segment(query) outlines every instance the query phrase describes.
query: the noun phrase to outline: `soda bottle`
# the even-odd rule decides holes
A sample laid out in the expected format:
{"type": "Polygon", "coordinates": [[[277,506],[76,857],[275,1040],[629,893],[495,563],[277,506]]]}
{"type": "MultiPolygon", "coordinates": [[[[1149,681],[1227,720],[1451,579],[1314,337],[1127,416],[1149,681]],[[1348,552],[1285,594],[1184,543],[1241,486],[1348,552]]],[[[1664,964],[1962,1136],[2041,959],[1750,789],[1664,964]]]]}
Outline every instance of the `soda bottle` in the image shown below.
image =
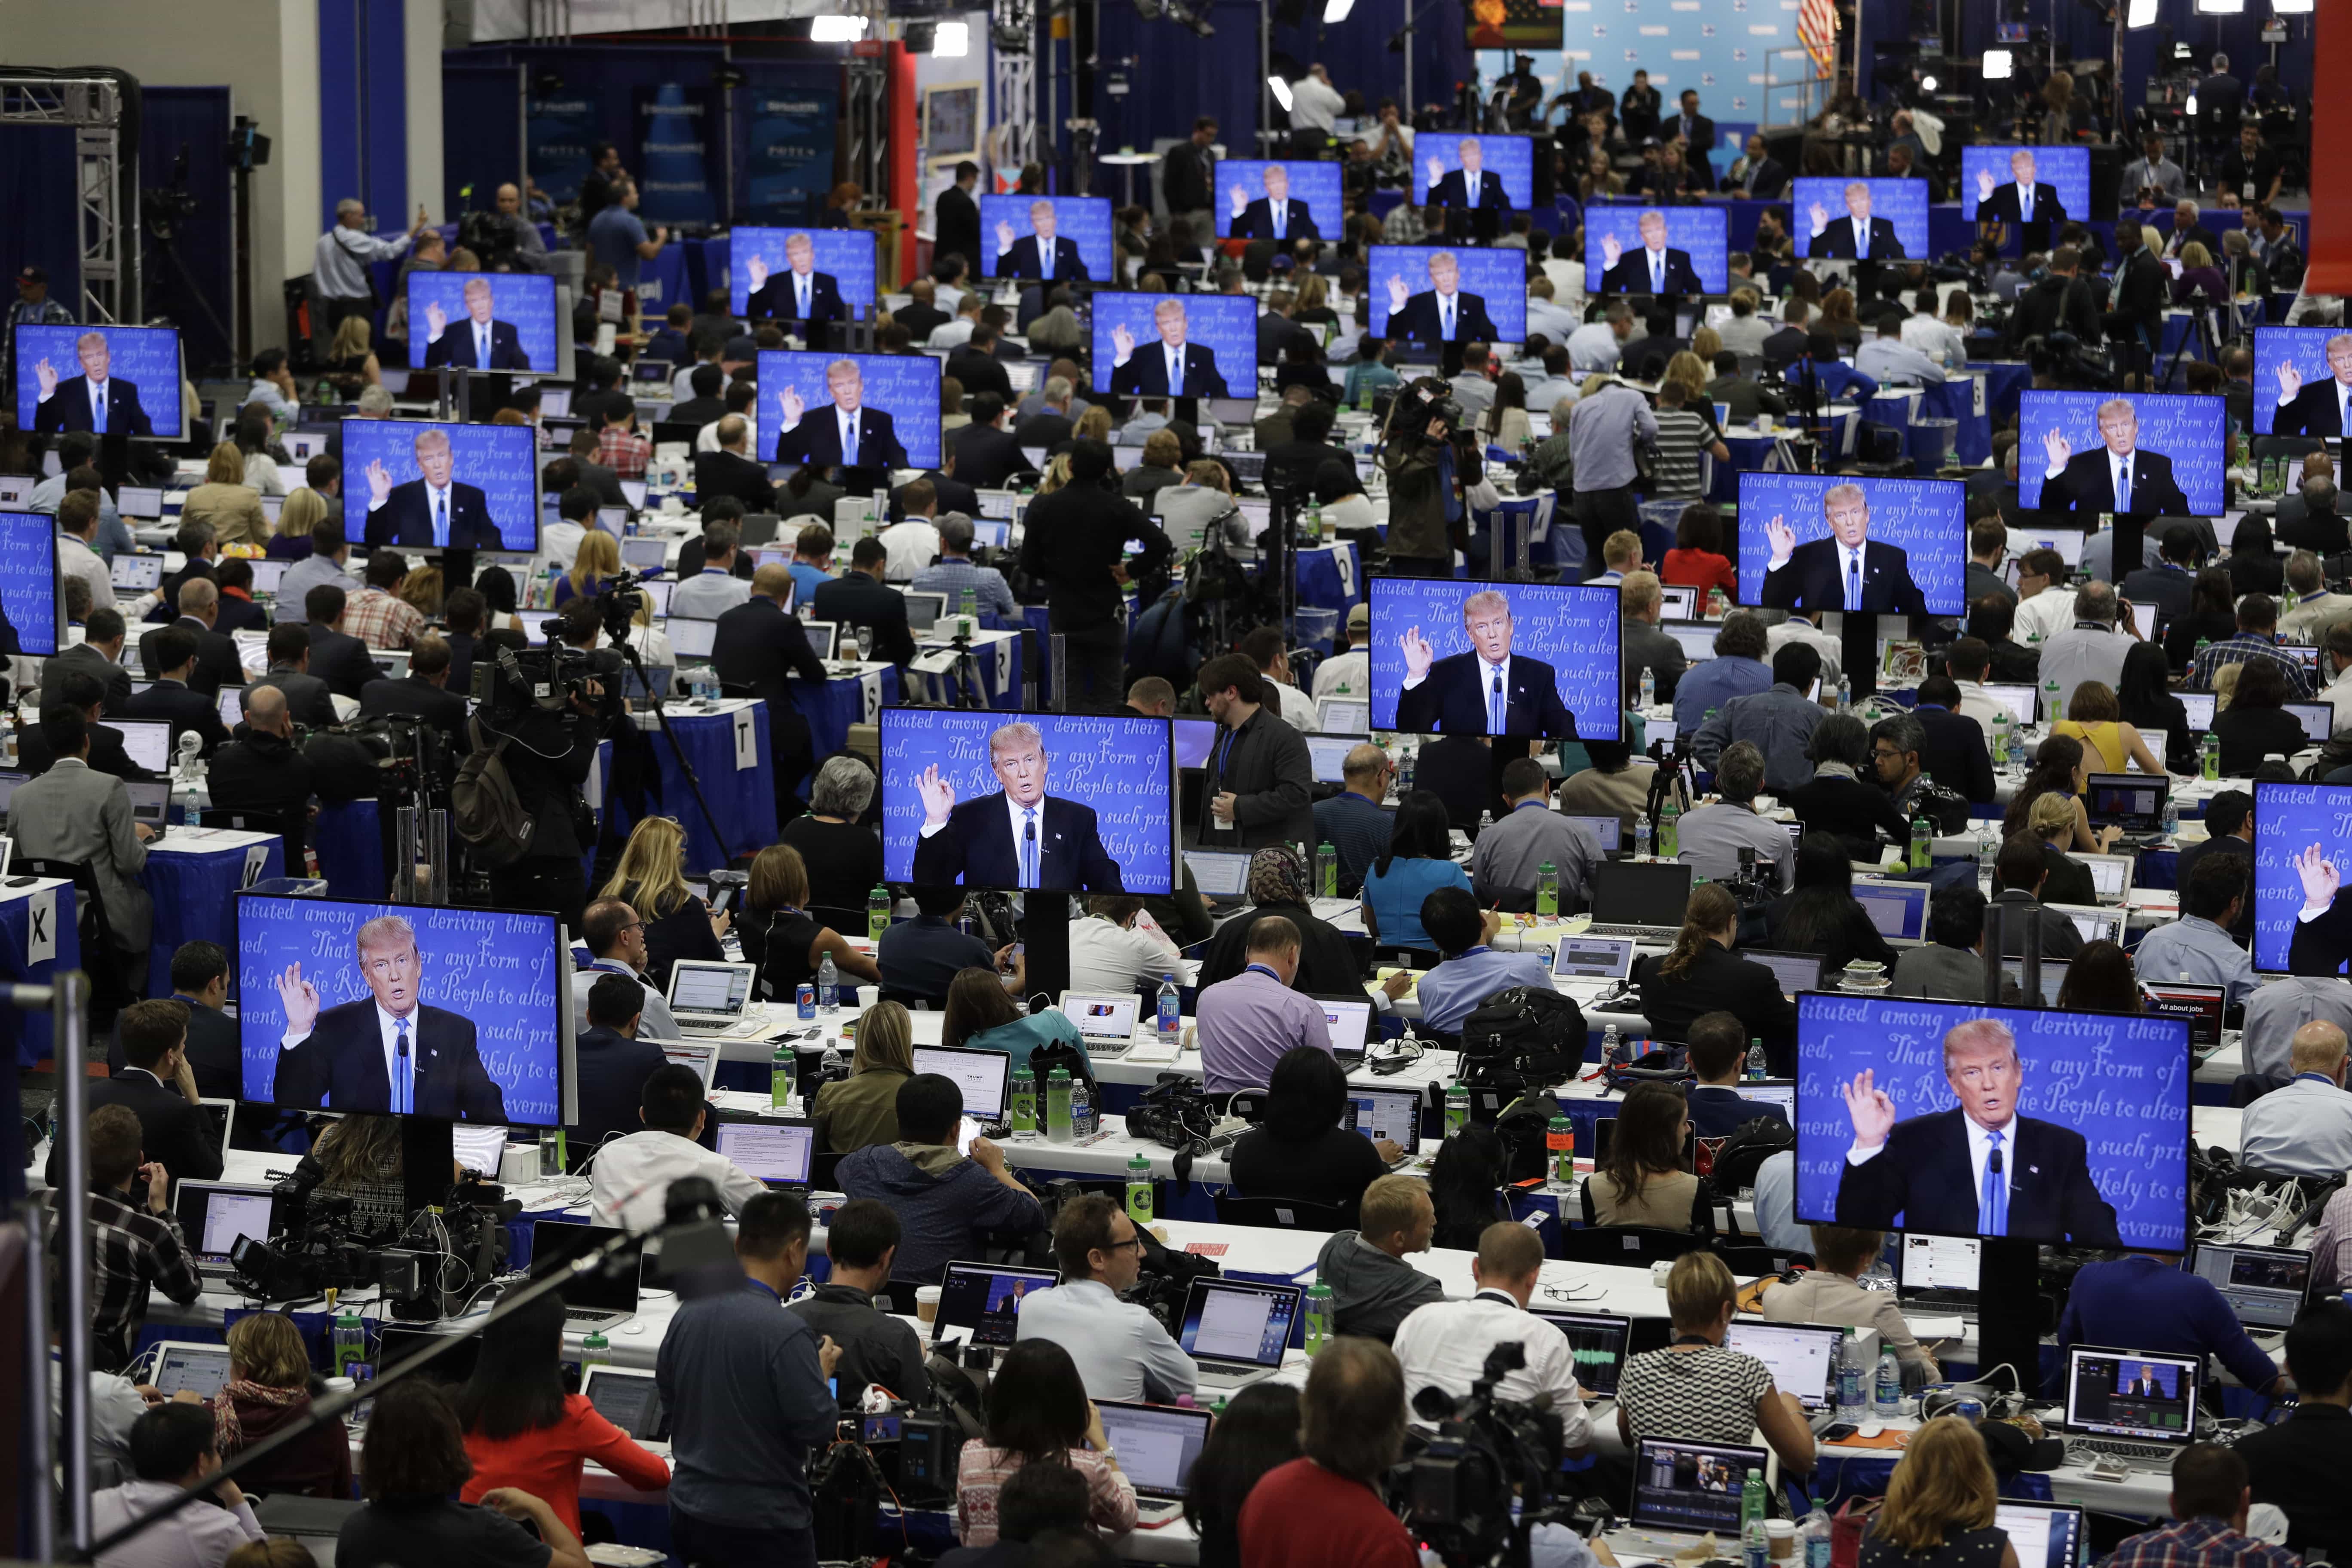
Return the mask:
{"type": "Polygon", "coordinates": [[[1181,1029],[1181,994],[1172,973],[1164,973],[1162,981],[1158,988],[1156,1005],[1156,1020],[1158,1028],[1163,1035],[1173,1036],[1181,1029]]]}
{"type": "Polygon", "coordinates": [[[1330,1288],[1319,1280],[1307,1291],[1305,1329],[1306,1349],[1310,1358],[1318,1354],[1331,1334],[1333,1327],[1333,1293],[1330,1288]]]}
{"type": "Polygon", "coordinates": [[[1574,1179],[1573,1157],[1574,1153],[1573,1124],[1565,1115],[1554,1114],[1547,1124],[1546,1143],[1553,1183],[1563,1188],[1572,1185],[1574,1179]]]}
{"type": "Polygon", "coordinates": [[[1150,1159],[1139,1151],[1127,1162],[1126,1208],[1129,1217],[1139,1228],[1148,1226],[1152,1223],[1154,1212],[1154,1193],[1150,1159]]]}
{"type": "Polygon", "coordinates": [[[1661,859],[1673,860],[1678,857],[1678,821],[1681,814],[1678,805],[1670,796],[1662,808],[1657,837],[1657,852],[1661,859]]]}
{"type": "Polygon", "coordinates": [[[1546,860],[1540,862],[1537,869],[1536,898],[1536,912],[1542,916],[1556,916],[1559,912],[1559,875],[1555,863],[1546,860]]]}
{"type": "Polygon", "coordinates": [[[1909,849],[1909,867],[1916,871],[1927,869],[1931,860],[1933,830],[1929,821],[1924,815],[1912,819],[1909,849]]]}
{"type": "Polygon", "coordinates": [[[1448,1137],[1466,1127],[1469,1116],[1469,1096],[1465,1086],[1455,1084],[1446,1090],[1444,1104],[1444,1130],[1448,1137]]]}
{"type": "Polygon", "coordinates": [[[1320,896],[1327,898],[1337,897],[1338,879],[1338,859],[1336,847],[1327,840],[1318,844],[1316,854],[1316,884],[1320,896]]]}
{"type": "Polygon", "coordinates": [[[1015,1139],[1034,1139],[1036,1132],[1036,1083],[1034,1071],[1024,1063],[1011,1073],[1009,1096],[1011,1125],[1015,1139]]]}
{"type": "Polygon", "coordinates": [[[817,974],[818,1005],[820,1013],[826,1016],[836,1016],[839,1010],[840,992],[838,971],[832,953],[828,952],[822,956],[817,974]]]}
{"type": "Polygon", "coordinates": [[[889,927],[891,913],[891,899],[887,886],[878,884],[870,890],[867,900],[867,933],[869,940],[878,942],[889,927]]]}
{"type": "Polygon", "coordinates": [[[793,1097],[796,1058],[793,1048],[789,1042],[779,1042],[772,1057],[771,1100],[772,1109],[780,1111],[787,1109],[793,1097]]]}
{"type": "Polygon", "coordinates": [[[1066,1144],[1073,1141],[1072,1123],[1071,1076],[1066,1068],[1055,1067],[1048,1074],[1046,1090],[1046,1129],[1049,1141],[1066,1144]]]}

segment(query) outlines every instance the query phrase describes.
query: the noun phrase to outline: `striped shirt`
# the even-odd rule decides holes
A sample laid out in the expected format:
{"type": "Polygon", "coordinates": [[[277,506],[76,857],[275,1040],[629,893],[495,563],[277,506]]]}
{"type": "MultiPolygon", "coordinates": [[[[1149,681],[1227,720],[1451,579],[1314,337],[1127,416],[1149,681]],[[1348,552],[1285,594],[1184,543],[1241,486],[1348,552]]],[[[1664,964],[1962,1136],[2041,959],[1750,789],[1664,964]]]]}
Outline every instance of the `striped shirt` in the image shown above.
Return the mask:
{"type": "MultiPolygon", "coordinates": [[[[94,1363],[106,1370],[117,1370],[129,1360],[131,1344],[144,1321],[151,1284],[160,1288],[168,1299],[184,1305],[196,1300],[203,1286],[176,1216],[168,1209],[160,1214],[130,1205],[115,1192],[90,1194],[87,1205],[92,1229],[91,1319],[94,1363]]],[[[51,1258],[60,1257],[57,1223],[57,1190],[43,1194],[45,1221],[51,1258]]]]}
{"type": "Polygon", "coordinates": [[[2189,684],[2191,690],[2212,691],[2215,673],[2222,667],[2259,658],[2278,665],[2294,700],[2308,700],[2314,694],[2312,682],[2298,657],[2291,650],[2280,647],[2265,637],[2242,632],[2210,645],[2194,658],[2189,684]]]}
{"type": "MultiPolygon", "coordinates": [[[[957,1510],[960,1538],[966,1547],[986,1547],[998,1542],[997,1497],[1004,1481],[1024,1463],[1019,1454],[974,1441],[962,1447],[959,1463],[957,1510]]],[[[1071,1448],[1067,1454],[1068,1463],[1086,1479],[1089,1500],[1087,1522],[1108,1535],[1124,1535],[1137,1527],[1138,1505],[1132,1482],[1102,1454],[1087,1448],[1071,1448]]]]}
{"type": "Polygon", "coordinates": [[[1625,1362],[1620,1379],[1618,1403],[1633,1436],[1666,1436],[1700,1443],[1745,1444],[1756,1427],[1759,1402],[1774,1386],[1770,1373],[1759,1359],[1718,1345],[1692,1350],[1656,1350],[1634,1355],[1625,1362]]]}
{"type": "Polygon", "coordinates": [[[1651,499],[1697,498],[1702,492],[1701,453],[1708,442],[1708,423],[1686,408],[1661,408],[1654,413],[1658,429],[1653,482],[1648,492],[1651,499]]]}

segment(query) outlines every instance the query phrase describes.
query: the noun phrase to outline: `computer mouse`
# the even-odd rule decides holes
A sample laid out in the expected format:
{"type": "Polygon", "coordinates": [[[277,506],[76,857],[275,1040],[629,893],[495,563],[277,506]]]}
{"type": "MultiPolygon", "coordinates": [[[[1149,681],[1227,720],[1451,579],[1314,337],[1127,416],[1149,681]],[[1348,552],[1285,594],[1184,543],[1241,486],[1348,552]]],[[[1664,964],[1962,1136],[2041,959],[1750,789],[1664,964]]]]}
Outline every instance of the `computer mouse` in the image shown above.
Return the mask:
{"type": "Polygon", "coordinates": [[[642,1335],[647,1331],[646,1323],[641,1319],[635,1319],[625,1324],[622,1331],[628,1335],[642,1335]]]}
{"type": "Polygon", "coordinates": [[[1882,1435],[1885,1429],[1883,1423],[1874,1420],[1862,1423],[1857,1428],[1856,1436],[1863,1438],[1874,1438],[1882,1435]]]}

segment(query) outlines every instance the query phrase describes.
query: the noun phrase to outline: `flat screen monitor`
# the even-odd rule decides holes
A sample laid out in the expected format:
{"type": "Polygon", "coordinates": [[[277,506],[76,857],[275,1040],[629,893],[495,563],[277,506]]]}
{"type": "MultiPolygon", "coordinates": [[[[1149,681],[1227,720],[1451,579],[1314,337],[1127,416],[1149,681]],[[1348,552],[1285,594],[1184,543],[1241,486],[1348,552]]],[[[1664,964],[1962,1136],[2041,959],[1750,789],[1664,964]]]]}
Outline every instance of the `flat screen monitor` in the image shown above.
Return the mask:
{"type": "Polygon", "coordinates": [[[546,273],[439,271],[420,268],[406,272],[409,366],[415,369],[455,368],[551,375],[558,371],[559,331],[569,331],[569,321],[559,322],[555,277],[546,273]]]}
{"type": "Polygon", "coordinates": [[[1851,603],[1870,613],[1948,616],[1964,614],[1966,554],[1965,484],[1957,480],[1865,478],[1741,471],[1738,485],[1740,529],[1738,572],[1740,602],[1775,608],[1843,610],[1851,603]],[[1849,547],[1862,547],[1857,585],[1849,547]]]}
{"type": "Polygon", "coordinates": [[[2187,1241],[2190,1059],[2186,1020],[2157,1015],[2051,1011],[1815,993],[1798,998],[1797,1219],[1945,1236],[1995,1236],[2038,1243],[2179,1251],[2187,1241]],[[1980,1214],[1981,1184],[1973,1173],[1969,1134],[1988,1129],[2003,1132],[2010,1178],[1999,1213],[1980,1214]],[[2115,1084],[2130,1084],[2129,1095],[2106,1092],[2115,1084]]]}
{"type": "Polygon", "coordinates": [[[1053,1289],[1059,1276],[1055,1269],[956,1261],[946,1266],[932,1338],[937,1339],[950,1327],[969,1330],[971,1343],[1009,1347],[1016,1340],[1018,1306],[1030,1293],[1053,1289]]]}
{"type": "Polygon", "coordinates": [[[715,1129],[719,1152],[742,1171],[770,1185],[806,1185],[810,1179],[815,1140],[815,1126],[808,1121],[762,1119],[751,1121],[721,1121],[715,1129]]]}
{"type": "Polygon", "coordinates": [[[2000,221],[2007,226],[2011,248],[2018,241],[2020,226],[2047,226],[2045,235],[2054,237],[2058,226],[2069,221],[2087,221],[2090,216],[2090,153],[2088,147],[1962,145],[1959,197],[1962,220],[1972,222],[2000,221]]]}
{"type": "Polygon", "coordinates": [[[979,273],[981,277],[1065,282],[1108,282],[1115,278],[1112,251],[1112,203],[1108,198],[985,194],[979,198],[982,237],[979,273]]]}
{"type": "Polygon", "coordinates": [[[875,302],[877,285],[876,239],[870,230],[743,226],[731,230],[729,277],[731,310],[740,318],[803,326],[844,322],[866,313],[875,302]]]}
{"type": "Polygon", "coordinates": [[[529,553],[537,551],[541,516],[535,432],[528,426],[448,422],[348,419],[342,422],[344,471],[352,480],[342,492],[345,535],[354,542],[406,549],[457,548],[529,553]]]}
{"type": "Polygon", "coordinates": [[[1765,1448],[1655,1438],[1637,1439],[1630,1521],[1637,1527],[1682,1532],[1710,1531],[1720,1537],[1738,1531],[1743,1487],[1751,1471],[1761,1477],[1768,1465],[1765,1448]]]}
{"type": "Polygon", "coordinates": [[[1630,924],[1678,929],[1683,922],[1689,900],[1693,871],[1688,864],[1628,860],[1606,860],[1594,867],[1591,895],[1591,919],[1603,924],[1630,924]]]}
{"type": "Polygon", "coordinates": [[[1178,717],[1172,720],[1176,764],[1181,768],[1205,768],[1219,726],[1216,720],[1178,717]]]}
{"type": "Polygon", "coordinates": [[[2085,1510],[2079,1506],[2014,1502],[2003,1500],[1996,1502],[1995,1525],[2005,1532],[2021,1568],[2075,1568],[2082,1560],[2085,1510]]]}
{"type": "Polygon", "coordinates": [[[879,714],[885,875],[893,881],[1009,889],[1033,888],[1165,896],[1174,892],[1175,800],[1172,742],[1169,721],[1138,715],[1069,716],[1044,713],[884,708],[879,714]],[[1037,812],[1034,824],[1017,814],[1026,806],[1037,812]]]}
{"type": "Polygon", "coordinates": [[[1375,246],[1370,247],[1368,286],[1370,302],[1370,331],[1373,335],[1407,342],[1425,349],[1448,342],[1521,342],[1526,337],[1525,259],[1513,251],[1466,246],[1375,246]]]}
{"type": "Polygon", "coordinates": [[[2311,1286],[2313,1254],[2307,1249],[2240,1244],[2200,1243],[2191,1249],[2190,1270],[2214,1284],[2243,1325],[2281,1330],[2290,1326],[2302,1310],[2311,1286]]]}
{"type": "Polygon", "coordinates": [[[1725,293],[1728,285],[1727,212],[1720,206],[1647,206],[1633,205],[1591,205],[1586,208],[1585,263],[1588,279],[1600,279],[1598,292],[1605,294],[1687,296],[1725,293]]]}
{"type": "Polygon", "coordinates": [[[1630,973],[1636,951],[1633,938],[1583,935],[1562,937],[1555,948],[1553,968],[1554,978],[1607,981],[1625,979],[1630,973]]]}
{"type": "Polygon", "coordinates": [[[27,511],[0,511],[0,612],[16,633],[23,654],[47,657],[60,651],[62,636],[57,525],[54,517],[27,511]]]}
{"type": "Polygon", "coordinates": [[[940,465],[941,449],[940,410],[941,361],[927,355],[842,354],[764,349],[759,354],[758,374],[763,405],[760,437],[765,460],[788,466],[931,468],[940,465]]]}
{"type": "Polygon", "coordinates": [[[2260,326],[2254,331],[2252,429],[2258,435],[2307,436],[2339,438],[2344,435],[2343,399],[2345,386],[2352,385],[2352,334],[2338,327],[2260,326]]]}
{"type": "Polygon", "coordinates": [[[2352,892],[2342,886],[2352,879],[2352,785],[2254,782],[2254,838],[2253,859],[2254,963],[2257,970],[2317,976],[2342,973],[2352,952],[2352,892]],[[2305,921],[2298,917],[2304,910],[2323,910],[2305,921]]]}
{"type": "Polygon", "coordinates": [[[370,1112],[398,1111],[467,1122],[545,1127],[572,1120],[570,960],[562,923],[554,914],[519,910],[447,909],[247,891],[236,897],[235,934],[244,1100],[294,1108],[370,1112]],[[386,1068],[383,1018],[413,1020],[413,1071],[396,1093],[386,1068]]]}
{"type": "Polygon", "coordinates": [[[1340,164],[1320,161],[1270,161],[1228,159],[1218,161],[1213,169],[1215,232],[1218,237],[1286,242],[1301,238],[1336,239],[1345,221],[1340,164]]]}
{"type": "Polygon", "coordinates": [[[1900,1294],[1908,1295],[1925,1292],[1975,1294],[1979,1287],[1982,1242],[1977,1238],[1943,1237],[1910,1232],[1903,1233],[1894,1261],[1900,1294]]]}
{"type": "Polygon", "coordinates": [[[2047,520],[2066,513],[2086,527],[2100,513],[2127,512],[2140,516],[2218,515],[2223,510],[2226,436],[2223,403],[2207,395],[2028,390],[2021,395],[2021,428],[2030,435],[2021,450],[2018,488],[2020,506],[2040,510],[2047,520]],[[2118,468],[2128,461],[2127,488],[2118,505],[2118,468]]]}
{"type": "Polygon", "coordinates": [[[1793,182],[1794,230],[1804,255],[1810,258],[1882,261],[1927,258],[1932,254],[1928,235],[1928,181],[1906,178],[1837,177],[1800,177],[1793,182]]]}
{"type": "Polygon", "coordinates": [[[2065,1424],[2071,1430],[2185,1447],[2194,1436],[2203,1368],[2203,1356],[2173,1355],[2126,1348],[2104,1349],[2076,1345],[2067,1350],[2065,1424]]]}
{"type": "Polygon", "coordinates": [[[1246,295],[1164,294],[1104,291],[1091,295],[1093,363],[1108,367],[1110,395],[1219,397],[1253,394],[1256,384],[1256,302],[1246,295]]]}
{"type": "Polygon", "coordinates": [[[182,395],[182,357],[179,333],[174,328],[17,323],[14,335],[15,399],[18,427],[44,436],[75,431],[175,439],[187,435],[182,395]]]}
{"type": "Polygon", "coordinates": [[[1371,728],[1414,732],[1616,741],[1621,736],[1620,596],[1612,585],[1511,584],[1378,576],[1370,582],[1371,728]]]}
{"type": "Polygon", "coordinates": [[[1620,1314],[1572,1312],[1535,1309],[1532,1314],[1560,1331],[1570,1342],[1574,1374],[1580,1385],[1598,1398],[1614,1398],[1628,1350],[1630,1325],[1627,1318],[1620,1314]]]}
{"type": "Polygon", "coordinates": [[[1856,881],[1851,889],[1882,936],[1891,940],[1913,942],[1925,940],[1927,912],[1932,889],[1926,883],[1877,882],[1856,881]]]}
{"type": "Polygon", "coordinates": [[[993,1124],[1003,1120],[1007,1103],[1011,1058],[1006,1051],[942,1047],[917,1047],[912,1053],[916,1071],[947,1077],[958,1085],[962,1094],[963,1114],[982,1124],[993,1124]]]}
{"type": "Polygon", "coordinates": [[[1412,162],[1412,202],[1416,205],[1503,213],[1526,210],[1533,205],[1533,141],[1525,135],[1491,135],[1433,132],[1416,140],[1412,162]]]}

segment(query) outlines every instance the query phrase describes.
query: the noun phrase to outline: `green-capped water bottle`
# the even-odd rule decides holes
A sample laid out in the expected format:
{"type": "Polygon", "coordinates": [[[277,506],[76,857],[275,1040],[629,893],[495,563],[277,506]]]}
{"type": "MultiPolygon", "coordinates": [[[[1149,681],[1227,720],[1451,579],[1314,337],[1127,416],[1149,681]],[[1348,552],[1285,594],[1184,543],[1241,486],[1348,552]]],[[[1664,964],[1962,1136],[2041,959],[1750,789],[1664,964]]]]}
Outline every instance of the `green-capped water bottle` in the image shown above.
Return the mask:
{"type": "Polygon", "coordinates": [[[869,892],[867,902],[867,935],[870,940],[878,942],[890,926],[891,900],[887,885],[877,884],[869,892]]]}
{"type": "Polygon", "coordinates": [[[1037,1130],[1036,1080],[1033,1069],[1024,1063],[1011,1073],[1009,1096],[1012,1132],[1016,1139],[1034,1139],[1037,1130]]]}
{"type": "Polygon", "coordinates": [[[361,1317],[354,1310],[343,1309],[334,1318],[331,1337],[332,1361],[335,1376],[351,1376],[350,1364],[367,1361],[364,1329],[361,1317]]]}
{"type": "Polygon", "coordinates": [[[1150,1159],[1139,1151],[1127,1161],[1125,1199],[1127,1215],[1138,1228],[1149,1226],[1154,1218],[1154,1190],[1150,1159]]]}
{"type": "Polygon", "coordinates": [[[2042,689],[2041,721],[2046,726],[2064,718],[2062,696],[2059,683],[2054,678],[2044,681],[2042,689]]]}
{"type": "Polygon", "coordinates": [[[1333,1332],[1333,1292],[1328,1285],[1319,1281],[1307,1289],[1306,1300],[1305,1338],[1307,1352],[1311,1359],[1318,1354],[1333,1332]]]}
{"type": "Polygon", "coordinates": [[[1572,1185],[1574,1178],[1574,1139],[1573,1123],[1563,1114],[1554,1114],[1547,1123],[1546,1144],[1552,1180],[1561,1187],[1572,1185]]]}
{"type": "Polygon", "coordinates": [[[1071,1109],[1071,1076],[1066,1068],[1056,1067],[1050,1070],[1046,1082],[1046,1127],[1048,1141],[1067,1144],[1074,1139],[1071,1109]]]}
{"type": "Polygon", "coordinates": [[[1335,846],[1327,840],[1318,844],[1316,853],[1316,885],[1321,897],[1333,898],[1338,896],[1338,855],[1335,846]]]}
{"type": "Polygon", "coordinates": [[[1461,1131],[1469,1121],[1470,1100],[1466,1087],[1457,1083],[1447,1089],[1444,1100],[1444,1133],[1449,1137],[1461,1131]]]}
{"type": "Polygon", "coordinates": [[[2210,733],[2202,737],[2200,744],[2201,775],[2210,782],[2220,778],[2219,747],[2218,738],[2210,733]]]}
{"type": "Polygon", "coordinates": [[[1657,836],[1657,855],[1662,860],[1675,860],[1679,856],[1678,826],[1680,808],[1675,800],[1669,796],[1661,810],[1657,836]]]}
{"type": "Polygon", "coordinates": [[[1537,869],[1536,894],[1536,913],[1546,918],[1559,914],[1559,875],[1555,864],[1549,860],[1541,861],[1537,869]]]}
{"type": "Polygon", "coordinates": [[[771,1101],[772,1110],[782,1111],[788,1109],[793,1093],[796,1059],[794,1047],[787,1041],[778,1044],[772,1056],[771,1101]]]}
{"type": "Polygon", "coordinates": [[[612,1363],[608,1338],[600,1331],[593,1331],[583,1338],[581,1360],[581,1368],[583,1374],[592,1367],[608,1366],[612,1363]]]}
{"type": "Polygon", "coordinates": [[[1911,823],[1908,864],[1912,870],[1926,870],[1930,864],[1932,853],[1933,829],[1930,821],[1924,816],[1914,816],[1911,823]]]}

